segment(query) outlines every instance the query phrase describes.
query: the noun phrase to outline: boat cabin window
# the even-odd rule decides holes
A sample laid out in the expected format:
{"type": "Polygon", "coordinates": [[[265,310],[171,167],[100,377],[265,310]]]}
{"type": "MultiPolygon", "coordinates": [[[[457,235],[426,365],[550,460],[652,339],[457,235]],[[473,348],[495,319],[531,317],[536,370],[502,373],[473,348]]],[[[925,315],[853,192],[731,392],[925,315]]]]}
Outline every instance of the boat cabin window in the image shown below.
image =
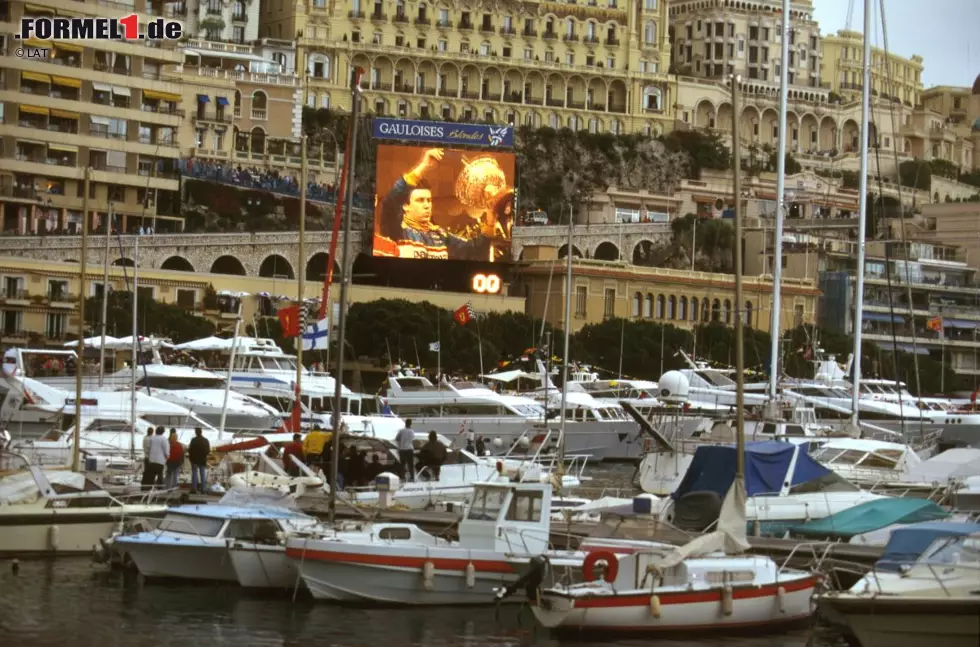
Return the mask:
{"type": "Polygon", "coordinates": [[[272,407],[282,414],[289,411],[291,407],[291,400],[285,397],[281,397],[269,395],[262,395],[257,398],[264,403],[272,407]]]}
{"type": "Polygon", "coordinates": [[[160,523],[158,527],[159,531],[184,534],[203,537],[216,537],[224,526],[225,520],[207,517],[201,517],[176,513],[168,513],[160,523]]]}
{"type": "Polygon", "coordinates": [[[162,389],[175,390],[202,389],[219,389],[224,387],[224,380],[219,378],[201,377],[149,375],[137,381],[138,386],[162,389]]]}
{"type": "Polygon", "coordinates": [[[457,389],[485,389],[488,387],[482,384],[470,381],[455,381],[450,384],[457,389]]]}
{"type": "Polygon", "coordinates": [[[902,457],[904,452],[900,450],[893,450],[883,449],[870,453],[859,462],[859,466],[871,468],[896,469],[898,464],[902,457]]]}
{"type": "Polygon", "coordinates": [[[970,565],[975,566],[980,565],[980,539],[973,537],[949,537],[935,542],[927,549],[919,559],[920,563],[951,565],[970,565]]]}
{"type": "Polygon", "coordinates": [[[790,487],[790,494],[801,494],[837,492],[850,492],[859,491],[859,488],[849,482],[834,472],[830,472],[820,477],[794,486],[790,487]]]}
{"type": "Polygon", "coordinates": [[[695,374],[716,387],[729,387],[734,385],[734,382],[726,376],[719,372],[715,371],[696,371],[695,374]]]}
{"type": "Polygon", "coordinates": [[[262,369],[269,370],[280,370],[280,367],[274,358],[262,357],[257,359],[262,369]]]}
{"type": "Polygon", "coordinates": [[[104,489],[89,479],[85,479],[83,488],[79,489],[68,484],[60,482],[51,482],[50,485],[52,490],[58,495],[75,494],[82,492],[90,492],[104,489]]]}
{"type": "Polygon", "coordinates": [[[91,424],[86,427],[86,431],[94,432],[95,431],[118,432],[129,432],[132,426],[130,422],[125,420],[101,419],[96,419],[91,424]]]}
{"type": "Polygon", "coordinates": [[[764,423],[762,427],[761,434],[772,435],[776,433],[776,426],[771,423],[764,423]]]}
{"type": "Polygon", "coordinates": [[[539,522],[541,518],[543,495],[539,492],[531,492],[525,493],[517,492],[513,497],[506,516],[506,520],[510,521],[527,522],[539,522]]]}
{"type": "Polygon", "coordinates": [[[155,426],[164,426],[169,434],[169,428],[177,428],[188,425],[190,423],[192,427],[196,424],[196,420],[189,416],[172,415],[162,414],[146,414],[139,417],[140,419],[155,426]]]}
{"type": "Polygon", "coordinates": [[[278,535],[280,528],[276,521],[269,519],[235,519],[230,522],[225,533],[226,537],[257,543],[266,543],[271,544],[278,542],[278,535]]]}
{"type": "Polygon", "coordinates": [[[404,527],[389,527],[387,528],[382,528],[379,532],[379,539],[384,540],[407,540],[411,539],[411,529],[404,527]]]}
{"type": "Polygon", "coordinates": [[[404,377],[400,377],[397,382],[403,391],[421,391],[434,388],[428,381],[422,378],[404,377]]]}
{"type": "Polygon", "coordinates": [[[498,517],[501,509],[507,496],[508,491],[503,489],[482,487],[476,489],[473,502],[467,515],[467,519],[478,521],[495,521],[498,517]]]}
{"type": "Polygon", "coordinates": [[[784,435],[790,437],[803,437],[806,435],[803,428],[799,425],[786,425],[785,428],[784,435]]]}
{"type": "Polygon", "coordinates": [[[379,404],[376,398],[369,398],[367,399],[360,400],[361,414],[367,416],[374,415],[378,415],[380,412],[379,404]]]}
{"type": "Polygon", "coordinates": [[[61,499],[53,499],[48,501],[45,508],[68,508],[72,509],[89,508],[105,508],[121,505],[108,496],[101,496],[93,497],[89,496],[87,497],[76,497],[61,499]]]}
{"type": "Polygon", "coordinates": [[[347,407],[346,412],[352,415],[362,415],[361,410],[361,401],[357,399],[348,399],[347,402],[347,407]]]}
{"type": "Polygon", "coordinates": [[[813,457],[814,459],[824,463],[832,462],[842,464],[856,464],[865,456],[867,452],[848,449],[842,450],[838,448],[828,447],[817,452],[813,457]]]}

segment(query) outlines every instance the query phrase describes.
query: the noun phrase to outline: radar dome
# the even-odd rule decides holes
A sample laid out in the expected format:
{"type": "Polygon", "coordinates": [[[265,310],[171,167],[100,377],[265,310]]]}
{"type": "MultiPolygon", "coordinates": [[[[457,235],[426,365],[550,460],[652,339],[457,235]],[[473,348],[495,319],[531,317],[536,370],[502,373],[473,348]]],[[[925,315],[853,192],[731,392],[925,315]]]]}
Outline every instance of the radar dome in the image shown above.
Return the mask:
{"type": "Polygon", "coordinates": [[[659,397],[662,401],[669,402],[683,402],[687,400],[689,392],[689,380],[684,374],[678,371],[667,371],[658,381],[659,397]]]}

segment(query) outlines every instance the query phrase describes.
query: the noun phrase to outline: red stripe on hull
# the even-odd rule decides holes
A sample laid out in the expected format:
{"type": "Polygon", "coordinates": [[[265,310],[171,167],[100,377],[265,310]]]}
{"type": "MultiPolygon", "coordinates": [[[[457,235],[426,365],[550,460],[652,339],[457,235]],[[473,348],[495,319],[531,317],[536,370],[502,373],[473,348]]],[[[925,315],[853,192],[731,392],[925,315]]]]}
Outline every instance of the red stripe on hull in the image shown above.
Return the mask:
{"type": "MultiPolygon", "coordinates": [[[[690,592],[659,594],[655,591],[643,594],[607,596],[597,596],[581,599],[559,594],[559,596],[573,599],[575,609],[644,606],[649,605],[651,595],[659,595],[661,605],[686,604],[709,602],[721,602],[723,592],[719,589],[711,591],[694,591],[690,592]]],[[[779,587],[783,587],[786,593],[792,593],[816,587],[819,578],[807,578],[782,584],[776,584],[759,587],[749,587],[733,588],[733,600],[739,600],[775,596],[779,587]]]]}
{"type": "Polygon", "coordinates": [[[436,570],[447,571],[464,571],[471,562],[477,572],[512,574],[517,572],[510,563],[503,561],[413,557],[392,555],[359,554],[329,551],[292,548],[288,548],[286,552],[287,556],[299,560],[306,560],[405,568],[414,568],[421,569],[426,562],[431,562],[436,570]]]}
{"type": "Polygon", "coordinates": [[[572,634],[590,634],[594,632],[628,634],[658,633],[663,634],[678,634],[684,632],[700,632],[705,633],[723,631],[772,628],[809,624],[812,620],[812,613],[788,618],[781,618],[777,620],[752,622],[739,622],[719,624],[685,625],[677,625],[603,626],[590,626],[562,625],[553,630],[557,633],[563,635],[572,634]]]}

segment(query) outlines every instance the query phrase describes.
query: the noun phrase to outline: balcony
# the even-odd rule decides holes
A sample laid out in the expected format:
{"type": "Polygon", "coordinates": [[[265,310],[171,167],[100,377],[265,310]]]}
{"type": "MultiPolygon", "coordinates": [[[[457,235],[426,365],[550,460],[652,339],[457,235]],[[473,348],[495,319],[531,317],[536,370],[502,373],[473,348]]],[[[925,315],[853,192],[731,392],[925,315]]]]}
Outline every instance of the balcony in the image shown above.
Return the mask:
{"type": "Polygon", "coordinates": [[[73,302],[77,300],[76,296],[68,292],[60,290],[50,290],[46,296],[47,300],[51,303],[52,306],[61,307],[71,307],[73,302]]]}
{"type": "Polygon", "coordinates": [[[473,31],[474,27],[471,21],[465,20],[461,20],[458,24],[458,29],[464,31],[473,31]]]}
{"type": "Polygon", "coordinates": [[[484,34],[492,34],[496,31],[492,24],[488,23],[483,23],[480,28],[480,32],[484,34]]]}
{"type": "Polygon", "coordinates": [[[566,106],[563,100],[552,98],[546,98],[546,105],[549,107],[555,107],[562,108],[566,106]]]}
{"type": "Polygon", "coordinates": [[[436,89],[433,87],[423,87],[417,89],[417,93],[422,95],[435,96],[436,94],[436,89]]]}
{"type": "Polygon", "coordinates": [[[453,98],[457,97],[458,91],[457,89],[440,88],[438,91],[438,96],[442,97],[453,98]]]}
{"type": "Polygon", "coordinates": [[[232,21],[236,23],[248,23],[248,18],[247,14],[237,14],[232,16],[232,21]]]}
{"type": "Polygon", "coordinates": [[[606,38],[605,43],[609,46],[616,46],[620,45],[620,39],[616,38],[606,38]]]}
{"type": "Polygon", "coordinates": [[[460,98],[465,99],[476,100],[480,100],[480,92],[474,92],[463,90],[460,94],[460,98]]]}
{"type": "Polygon", "coordinates": [[[394,17],[393,22],[397,24],[408,24],[410,21],[409,17],[403,13],[397,13],[394,17]]]}
{"type": "Polygon", "coordinates": [[[522,33],[524,37],[537,37],[538,34],[537,30],[533,29],[525,28],[522,33]]]}
{"type": "Polygon", "coordinates": [[[211,16],[222,16],[222,8],[218,7],[208,6],[206,11],[206,15],[211,16]]]}
{"type": "Polygon", "coordinates": [[[543,99],[535,97],[527,97],[525,100],[525,104],[539,106],[543,105],[543,99]]]}
{"type": "Polygon", "coordinates": [[[372,22],[387,22],[387,14],[383,12],[373,12],[370,17],[372,22]]]}
{"type": "Polygon", "coordinates": [[[386,91],[392,91],[392,84],[390,83],[377,82],[373,82],[370,88],[371,90],[386,91]]]}
{"type": "Polygon", "coordinates": [[[251,111],[251,120],[267,120],[267,109],[254,109],[254,107],[251,111]]]}
{"type": "Polygon", "coordinates": [[[432,22],[430,18],[424,16],[420,16],[415,19],[414,23],[417,25],[422,25],[429,26],[432,22]]]}
{"type": "Polygon", "coordinates": [[[9,289],[0,290],[0,299],[3,299],[7,301],[23,301],[25,302],[29,300],[28,290],[19,288],[17,289],[9,289]]]}
{"type": "Polygon", "coordinates": [[[119,173],[123,174],[127,173],[127,168],[124,166],[108,165],[105,160],[97,160],[93,159],[90,163],[91,168],[95,170],[114,173],[119,173]]]}
{"type": "Polygon", "coordinates": [[[116,67],[103,63],[95,62],[93,66],[94,71],[128,76],[132,74],[130,69],[116,67]]]}
{"type": "Polygon", "coordinates": [[[578,42],[579,40],[579,36],[575,34],[567,34],[563,36],[562,40],[565,42],[578,42]]]}
{"type": "Polygon", "coordinates": [[[363,20],[365,17],[365,12],[362,10],[352,10],[348,12],[348,18],[354,20],[363,20]]]}
{"type": "Polygon", "coordinates": [[[557,33],[552,31],[546,31],[542,34],[542,38],[546,40],[556,40],[558,37],[557,33]]]}
{"type": "Polygon", "coordinates": [[[199,112],[194,115],[195,122],[226,124],[232,124],[232,117],[227,114],[221,114],[206,112],[199,112]]]}
{"type": "Polygon", "coordinates": [[[516,29],[512,26],[505,26],[500,28],[499,33],[502,35],[516,35],[517,33],[516,29]]]}
{"type": "Polygon", "coordinates": [[[451,29],[453,25],[451,21],[447,20],[437,20],[436,26],[441,29],[451,29]]]}

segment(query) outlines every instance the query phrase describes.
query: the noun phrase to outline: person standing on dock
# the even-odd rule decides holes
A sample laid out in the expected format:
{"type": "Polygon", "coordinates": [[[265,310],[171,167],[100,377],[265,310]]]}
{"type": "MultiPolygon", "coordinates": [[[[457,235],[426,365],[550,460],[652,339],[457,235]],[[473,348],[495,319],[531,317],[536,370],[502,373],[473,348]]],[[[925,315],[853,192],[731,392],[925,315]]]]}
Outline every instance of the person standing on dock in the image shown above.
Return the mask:
{"type": "Polygon", "coordinates": [[[294,477],[299,477],[301,473],[299,465],[292,460],[294,456],[301,461],[305,461],[305,457],[301,440],[302,438],[301,434],[295,432],[292,442],[288,443],[284,448],[282,457],[283,467],[289,476],[294,477]]]}
{"type": "Polygon", "coordinates": [[[324,432],[317,423],[310,432],[304,437],[302,445],[307,464],[312,467],[318,466],[323,470],[325,475],[329,470],[329,465],[324,462],[324,455],[325,449],[332,438],[332,433],[324,432]]]}
{"type": "Polygon", "coordinates": [[[163,481],[164,469],[168,460],[170,449],[170,445],[168,441],[164,436],[164,427],[157,427],[155,435],[150,438],[148,451],[150,475],[147,482],[151,485],[162,485],[163,481]]]}
{"type": "Polygon", "coordinates": [[[395,438],[396,445],[398,450],[401,474],[401,478],[406,481],[415,481],[414,448],[414,442],[415,436],[412,426],[412,419],[406,419],[405,423],[405,427],[398,431],[395,438]]]}
{"type": "Polygon", "coordinates": [[[209,441],[203,435],[203,430],[198,426],[195,430],[195,437],[190,441],[188,449],[188,457],[191,465],[192,475],[192,492],[197,492],[202,494],[207,491],[207,462],[210,451],[209,441]]]}
{"type": "Polygon", "coordinates": [[[176,429],[171,428],[169,436],[169,452],[166,465],[166,485],[168,489],[176,489],[178,486],[178,481],[179,473],[183,463],[184,457],[184,448],[179,442],[176,429]]]}
{"type": "Polygon", "coordinates": [[[150,451],[150,443],[154,433],[154,428],[151,426],[147,428],[146,436],[143,439],[142,445],[144,457],[143,466],[144,468],[141,483],[142,487],[152,487],[153,483],[152,472],[150,465],[149,455],[150,451]]]}
{"type": "Polygon", "coordinates": [[[441,467],[447,457],[447,451],[445,447],[438,439],[436,432],[433,430],[428,433],[428,440],[420,451],[420,460],[425,467],[428,468],[430,480],[438,481],[440,477],[441,467]]]}

